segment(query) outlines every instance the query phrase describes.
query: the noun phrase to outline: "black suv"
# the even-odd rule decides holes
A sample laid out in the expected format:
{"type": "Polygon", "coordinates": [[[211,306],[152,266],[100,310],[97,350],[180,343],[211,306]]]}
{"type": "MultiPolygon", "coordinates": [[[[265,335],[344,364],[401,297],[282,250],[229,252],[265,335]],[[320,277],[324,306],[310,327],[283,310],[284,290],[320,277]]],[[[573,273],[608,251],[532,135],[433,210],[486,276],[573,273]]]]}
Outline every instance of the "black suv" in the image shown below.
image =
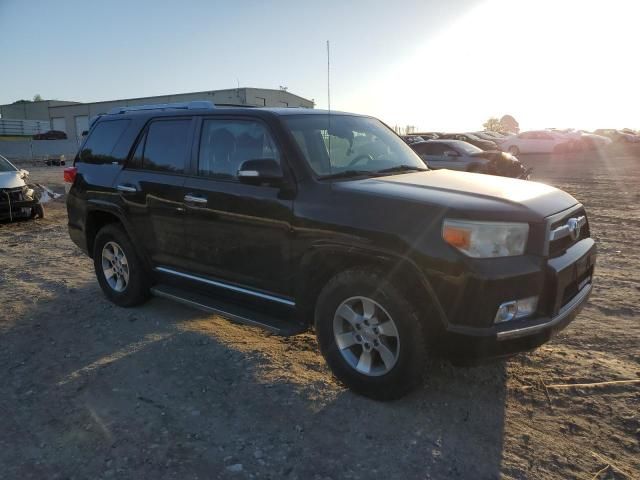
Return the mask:
{"type": "Polygon", "coordinates": [[[428,352],[442,352],[455,359],[502,356],[538,347],[571,321],[590,294],[596,253],[584,209],[571,195],[544,184],[461,172],[428,170],[418,156],[389,128],[372,117],[305,109],[217,108],[204,102],[118,109],[95,120],[73,164],[64,174],[71,185],[67,203],[71,239],[93,259],[98,280],[107,298],[124,308],[141,303],[152,294],[172,299],[245,323],[260,325],[287,336],[314,326],[322,354],[337,377],[355,391],[379,399],[397,398],[420,382],[428,352]]]}

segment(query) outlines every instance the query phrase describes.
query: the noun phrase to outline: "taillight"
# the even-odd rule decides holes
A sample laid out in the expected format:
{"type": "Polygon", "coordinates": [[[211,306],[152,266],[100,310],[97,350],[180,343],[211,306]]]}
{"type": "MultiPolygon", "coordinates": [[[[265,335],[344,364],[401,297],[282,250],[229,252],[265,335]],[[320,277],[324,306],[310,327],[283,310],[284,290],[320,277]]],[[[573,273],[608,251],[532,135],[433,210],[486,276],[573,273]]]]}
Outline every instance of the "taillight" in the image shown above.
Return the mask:
{"type": "Polygon", "coordinates": [[[77,173],[77,168],[75,167],[67,167],[66,169],[65,167],[63,174],[64,178],[64,182],[73,184],[75,180],[77,173]]]}

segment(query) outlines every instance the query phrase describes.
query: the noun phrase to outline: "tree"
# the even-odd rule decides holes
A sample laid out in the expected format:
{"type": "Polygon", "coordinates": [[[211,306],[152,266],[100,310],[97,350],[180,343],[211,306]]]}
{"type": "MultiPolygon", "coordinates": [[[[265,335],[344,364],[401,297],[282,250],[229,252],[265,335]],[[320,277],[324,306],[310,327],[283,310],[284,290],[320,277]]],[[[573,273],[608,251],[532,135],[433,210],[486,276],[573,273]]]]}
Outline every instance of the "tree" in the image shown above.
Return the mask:
{"type": "Polygon", "coordinates": [[[490,117],[483,125],[484,129],[488,131],[498,132],[499,133],[503,133],[504,131],[504,127],[498,118],[494,117],[490,117]]]}
{"type": "Polygon", "coordinates": [[[519,124],[516,119],[512,116],[507,114],[503,116],[500,120],[500,124],[501,124],[504,131],[510,133],[514,133],[516,134],[520,132],[519,124]]]}
{"type": "Polygon", "coordinates": [[[34,94],[33,101],[35,102],[39,101],[43,101],[43,99],[40,94],[36,94],[35,96],[34,94]]]}

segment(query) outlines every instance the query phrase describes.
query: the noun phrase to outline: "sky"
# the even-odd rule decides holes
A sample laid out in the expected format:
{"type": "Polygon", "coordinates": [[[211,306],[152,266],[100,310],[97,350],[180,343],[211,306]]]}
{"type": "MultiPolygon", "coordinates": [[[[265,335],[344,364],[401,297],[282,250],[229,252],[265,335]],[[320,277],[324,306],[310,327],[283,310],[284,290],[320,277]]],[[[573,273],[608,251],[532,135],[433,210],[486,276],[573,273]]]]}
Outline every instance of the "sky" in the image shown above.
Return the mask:
{"type": "Polygon", "coordinates": [[[331,108],[373,115],[392,125],[412,125],[421,130],[478,131],[489,116],[513,115],[524,129],[553,127],[596,128],[640,128],[640,65],[638,49],[640,4],[637,0],[411,0],[400,2],[373,0],[278,1],[116,0],[95,3],[84,0],[48,1],[0,0],[0,26],[3,42],[0,58],[0,105],[39,94],[44,98],[85,102],[240,87],[277,88],[284,85],[293,93],[315,100],[317,108],[327,108],[327,39],[331,45],[331,108]]]}

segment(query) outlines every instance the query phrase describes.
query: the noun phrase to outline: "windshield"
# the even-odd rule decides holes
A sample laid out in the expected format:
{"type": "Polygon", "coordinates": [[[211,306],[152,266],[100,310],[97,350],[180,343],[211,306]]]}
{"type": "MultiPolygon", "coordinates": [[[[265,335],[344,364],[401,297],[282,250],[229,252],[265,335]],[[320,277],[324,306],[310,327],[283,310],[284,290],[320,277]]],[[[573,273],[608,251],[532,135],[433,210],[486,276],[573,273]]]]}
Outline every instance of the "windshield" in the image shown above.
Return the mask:
{"type": "Polygon", "coordinates": [[[306,160],[316,174],[323,176],[340,174],[344,172],[356,171],[361,174],[374,173],[390,169],[407,169],[426,170],[425,165],[409,146],[378,120],[365,117],[342,115],[330,115],[312,114],[286,117],[285,121],[306,160]]]}
{"type": "Polygon", "coordinates": [[[483,152],[483,150],[476,146],[467,142],[463,141],[451,141],[450,143],[457,149],[467,154],[474,154],[479,152],[483,152]]]}
{"type": "Polygon", "coordinates": [[[17,168],[12,165],[7,159],[0,155],[0,172],[13,172],[17,171],[17,168]]]}

